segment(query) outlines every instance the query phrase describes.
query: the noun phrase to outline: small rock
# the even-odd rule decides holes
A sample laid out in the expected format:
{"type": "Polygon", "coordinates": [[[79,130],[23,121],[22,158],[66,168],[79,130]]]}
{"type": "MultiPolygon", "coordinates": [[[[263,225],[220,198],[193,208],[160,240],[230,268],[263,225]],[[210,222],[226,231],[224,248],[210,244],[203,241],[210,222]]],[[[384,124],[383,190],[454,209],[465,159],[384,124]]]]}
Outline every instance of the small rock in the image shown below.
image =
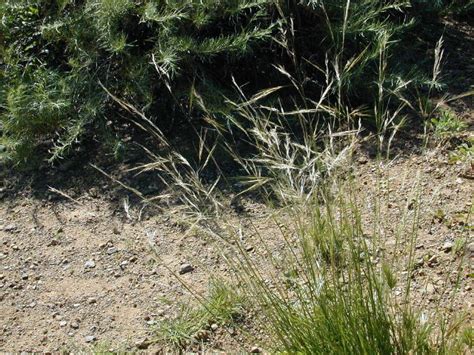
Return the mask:
{"type": "Polygon", "coordinates": [[[53,312],[51,316],[54,318],[59,317],[60,316],[59,312],[53,312]]]}
{"type": "Polygon", "coordinates": [[[16,225],[12,224],[8,224],[10,225],[7,225],[4,227],[3,228],[4,231],[9,232],[15,231],[17,229],[16,225]]]}
{"type": "Polygon", "coordinates": [[[438,256],[436,255],[431,256],[428,260],[428,264],[429,266],[433,266],[437,264],[438,262],[438,256]]]}
{"type": "Polygon", "coordinates": [[[466,246],[466,250],[469,254],[470,252],[470,256],[474,256],[474,242],[467,244],[466,246]]]}
{"type": "Polygon", "coordinates": [[[160,309],[156,311],[156,314],[159,316],[163,316],[165,315],[165,311],[161,309],[160,309]]]}
{"type": "Polygon", "coordinates": [[[71,328],[76,329],[80,328],[79,327],[79,324],[75,322],[71,323],[71,328]]]}
{"type": "Polygon", "coordinates": [[[250,352],[253,353],[261,353],[261,349],[259,347],[255,346],[253,347],[252,347],[250,352]]]}
{"type": "Polygon", "coordinates": [[[65,327],[67,325],[67,321],[60,321],[59,325],[61,326],[59,327],[65,327]]]}
{"type": "Polygon", "coordinates": [[[214,323],[211,325],[211,330],[215,331],[219,328],[218,324],[214,323]]]}
{"type": "Polygon", "coordinates": [[[208,340],[210,335],[208,331],[204,330],[199,330],[194,336],[194,338],[198,341],[206,341],[208,340]]]}
{"type": "Polygon", "coordinates": [[[441,248],[441,250],[445,252],[445,253],[449,253],[452,249],[454,245],[454,243],[450,241],[446,241],[448,242],[445,242],[441,248]]]}
{"type": "Polygon", "coordinates": [[[424,259],[422,258],[418,258],[420,259],[416,260],[415,264],[415,268],[419,268],[423,266],[424,264],[424,259]]]}
{"type": "Polygon", "coordinates": [[[192,265],[188,264],[182,264],[179,271],[179,274],[185,274],[193,271],[194,269],[194,267],[192,265]]]}
{"type": "Polygon", "coordinates": [[[425,289],[428,294],[432,294],[435,293],[436,290],[434,285],[430,283],[427,284],[425,289]]]}
{"type": "Polygon", "coordinates": [[[93,304],[97,303],[97,299],[92,297],[88,299],[88,303],[90,304],[93,304]]]}
{"type": "Polygon", "coordinates": [[[140,340],[135,343],[136,348],[142,350],[143,350],[147,349],[150,345],[150,341],[146,338],[141,340],[140,340]]]}
{"type": "Polygon", "coordinates": [[[90,343],[96,341],[96,337],[92,335],[87,335],[89,336],[85,336],[85,342],[90,343]]]}
{"type": "Polygon", "coordinates": [[[120,267],[123,271],[128,264],[128,261],[124,261],[120,263],[120,267]]]}
{"type": "Polygon", "coordinates": [[[36,303],[34,302],[30,303],[29,306],[30,308],[34,308],[36,305],[36,303]]]}
{"type": "Polygon", "coordinates": [[[48,245],[49,246],[56,246],[60,244],[58,240],[56,239],[52,239],[48,245]]]}
{"type": "Polygon", "coordinates": [[[21,280],[27,280],[29,276],[29,275],[25,273],[26,274],[22,274],[21,278],[23,279],[21,280]]]}
{"type": "Polygon", "coordinates": [[[84,267],[87,269],[91,268],[95,268],[96,265],[94,261],[93,260],[89,260],[85,262],[84,267]]]}
{"type": "Polygon", "coordinates": [[[107,254],[111,255],[117,252],[119,250],[115,247],[109,247],[106,252],[107,252],[107,254]]]}
{"type": "Polygon", "coordinates": [[[358,163],[361,164],[365,164],[369,161],[368,160],[365,156],[361,156],[360,158],[359,156],[358,163]]]}

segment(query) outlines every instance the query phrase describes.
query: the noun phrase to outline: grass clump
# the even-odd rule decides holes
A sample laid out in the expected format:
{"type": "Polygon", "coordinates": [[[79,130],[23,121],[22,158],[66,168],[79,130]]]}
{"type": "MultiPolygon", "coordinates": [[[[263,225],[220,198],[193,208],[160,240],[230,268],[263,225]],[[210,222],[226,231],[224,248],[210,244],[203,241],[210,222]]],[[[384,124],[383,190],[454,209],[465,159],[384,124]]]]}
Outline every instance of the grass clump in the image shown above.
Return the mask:
{"type": "Polygon", "coordinates": [[[463,131],[467,128],[467,123],[459,118],[458,119],[457,115],[448,109],[440,110],[439,116],[432,118],[430,122],[433,130],[435,137],[439,139],[444,139],[449,138],[463,131]]]}
{"type": "Polygon", "coordinates": [[[200,300],[200,304],[196,307],[186,305],[182,305],[174,318],[161,321],[155,330],[158,341],[162,341],[176,349],[185,349],[197,343],[207,342],[211,336],[212,326],[229,326],[237,323],[243,319],[245,312],[245,306],[246,298],[234,288],[227,283],[213,279],[210,283],[208,295],[200,300]]]}
{"type": "Polygon", "coordinates": [[[474,137],[469,137],[467,140],[455,148],[455,150],[450,153],[449,160],[451,163],[462,162],[460,163],[465,162],[473,164],[474,160],[474,137]]]}
{"type": "Polygon", "coordinates": [[[410,273],[400,274],[403,270],[409,270],[413,262],[412,251],[416,242],[416,231],[417,211],[410,212],[409,223],[400,227],[406,242],[398,244],[395,259],[385,255],[382,235],[367,235],[364,230],[361,211],[350,189],[340,188],[345,184],[339,183],[338,192],[321,192],[321,197],[303,209],[296,208],[292,211],[297,224],[295,235],[282,230],[282,236],[287,252],[281,261],[276,255],[282,254],[272,248],[272,243],[263,241],[269,251],[263,261],[250,258],[238,250],[230,261],[242,291],[254,302],[256,311],[262,317],[259,326],[264,329],[270,340],[262,346],[276,352],[314,354],[448,354],[466,350],[470,343],[462,321],[447,321],[440,313],[430,318],[414,307],[411,292],[410,273]],[[262,264],[269,265],[262,270],[262,264]]]}

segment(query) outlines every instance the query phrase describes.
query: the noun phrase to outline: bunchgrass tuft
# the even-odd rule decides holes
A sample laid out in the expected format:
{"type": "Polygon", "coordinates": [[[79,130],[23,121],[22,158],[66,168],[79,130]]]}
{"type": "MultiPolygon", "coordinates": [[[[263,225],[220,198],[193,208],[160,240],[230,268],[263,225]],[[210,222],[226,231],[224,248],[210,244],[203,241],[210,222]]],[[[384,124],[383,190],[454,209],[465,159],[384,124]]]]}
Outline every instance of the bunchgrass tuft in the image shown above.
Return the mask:
{"type": "Polygon", "coordinates": [[[244,317],[246,310],[246,297],[229,284],[222,280],[212,279],[209,285],[208,296],[199,299],[200,303],[196,306],[186,305],[181,305],[175,317],[161,321],[157,326],[155,330],[158,341],[164,342],[175,349],[185,349],[194,344],[209,341],[210,330],[213,325],[217,325],[218,327],[229,326],[239,323],[244,317]]]}
{"type": "MultiPolygon", "coordinates": [[[[429,319],[415,307],[411,292],[410,275],[401,271],[411,269],[413,249],[417,239],[416,232],[410,232],[418,222],[417,212],[410,209],[410,217],[401,218],[402,230],[407,234],[398,246],[398,260],[388,257],[384,251],[382,235],[367,235],[366,230],[378,230],[370,225],[364,225],[362,218],[363,211],[359,206],[351,188],[340,181],[335,189],[323,189],[310,205],[292,210],[292,218],[296,234],[282,230],[281,238],[285,243],[285,252],[272,247],[274,241],[261,240],[269,251],[263,259],[252,259],[240,248],[236,248],[235,256],[228,259],[240,287],[255,306],[256,313],[260,314],[258,325],[269,335],[269,342],[262,345],[270,351],[290,353],[321,354],[446,354],[456,352],[469,346],[469,336],[462,321],[446,320],[440,313],[429,319]]],[[[292,222],[286,222],[286,228],[292,230],[292,222]]]]}

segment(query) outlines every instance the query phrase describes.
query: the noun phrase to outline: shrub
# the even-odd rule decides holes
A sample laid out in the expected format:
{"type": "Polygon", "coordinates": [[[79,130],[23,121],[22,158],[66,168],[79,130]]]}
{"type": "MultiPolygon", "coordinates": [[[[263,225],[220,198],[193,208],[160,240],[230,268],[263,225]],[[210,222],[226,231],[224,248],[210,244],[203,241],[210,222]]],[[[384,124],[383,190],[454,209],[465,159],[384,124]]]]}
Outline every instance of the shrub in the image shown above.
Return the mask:
{"type": "MultiPolygon", "coordinates": [[[[174,2],[89,0],[85,1],[26,0],[4,2],[0,6],[2,36],[0,46],[3,60],[0,80],[2,137],[12,157],[18,160],[30,158],[35,147],[44,142],[50,151],[50,160],[60,157],[85,133],[98,135],[106,120],[111,122],[108,127],[117,128],[122,121],[119,110],[108,105],[107,96],[98,83],[101,83],[117,96],[139,106],[163,126],[179,114],[176,102],[183,103],[191,87],[218,96],[221,78],[242,62],[241,58],[249,58],[256,43],[269,41],[273,25],[267,10],[269,1],[224,1],[217,4],[212,1],[174,2]],[[166,86],[172,80],[173,94],[169,93],[166,86]],[[158,73],[152,62],[161,69],[158,73]],[[38,104],[45,98],[45,105],[38,104]]],[[[33,155],[43,159],[45,154],[35,151],[33,155]]]]}
{"type": "MultiPolygon", "coordinates": [[[[285,84],[282,78],[271,74],[275,66],[282,67],[301,84],[296,87],[286,87],[282,105],[292,104],[305,96],[308,100],[319,95],[327,77],[324,72],[329,70],[338,74],[330,94],[333,101],[343,100],[348,111],[377,101],[378,83],[377,64],[383,51],[388,62],[397,63],[386,76],[385,86],[394,88],[402,82],[416,83],[414,79],[404,81],[405,74],[414,70],[402,66],[413,43],[396,43],[402,34],[411,28],[416,12],[412,14],[408,2],[377,0],[350,1],[334,0],[319,1],[233,0],[211,1],[177,1],[85,0],[7,0],[0,5],[1,28],[0,49],[2,56],[0,83],[0,105],[1,139],[10,158],[20,162],[31,158],[55,160],[66,155],[78,141],[87,141],[87,137],[103,142],[104,130],[111,130],[120,136],[128,114],[111,103],[100,84],[117,97],[136,106],[163,130],[178,122],[188,125],[188,120],[205,117],[198,100],[204,101],[208,110],[223,116],[231,110],[222,97],[237,98],[230,84],[232,76],[239,84],[246,83],[245,92],[252,94],[263,88],[285,84]]],[[[439,5],[445,8],[452,3],[443,2],[439,5]]],[[[371,125],[376,120],[372,118],[366,121],[371,125]]]]}

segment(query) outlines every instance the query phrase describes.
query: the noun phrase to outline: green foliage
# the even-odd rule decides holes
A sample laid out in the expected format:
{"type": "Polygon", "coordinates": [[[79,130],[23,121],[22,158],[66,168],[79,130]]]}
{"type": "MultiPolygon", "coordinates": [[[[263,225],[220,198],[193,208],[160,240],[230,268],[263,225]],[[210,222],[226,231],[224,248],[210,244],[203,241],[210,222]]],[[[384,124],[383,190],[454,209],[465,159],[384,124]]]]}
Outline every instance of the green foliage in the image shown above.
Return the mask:
{"type": "MultiPolygon", "coordinates": [[[[239,249],[232,251],[231,266],[237,277],[239,288],[251,300],[261,318],[260,324],[270,339],[266,345],[270,352],[313,354],[439,354],[462,353],[472,342],[472,333],[469,329],[463,331],[462,321],[444,321],[441,314],[431,315],[429,319],[413,307],[410,282],[410,275],[399,277],[413,261],[411,255],[415,244],[418,220],[417,213],[408,221],[401,217],[403,225],[399,227],[408,234],[405,242],[400,244],[394,259],[384,254],[381,236],[377,234],[370,236],[363,232],[362,213],[352,193],[345,190],[341,182],[332,189],[322,189],[319,197],[305,208],[293,208],[291,221],[296,221],[298,232],[294,236],[293,227],[286,224],[281,231],[287,254],[274,256],[272,251],[257,261],[250,259],[239,249]],[[333,242],[336,235],[339,241],[336,248],[333,242]],[[396,297],[397,288],[401,297],[396,297]],[[317,228],[317,234],[314,226],[325,226],[317,228]],[[442,319],[438,325],[438,315],[442,319]]],[[[268,242],[261,238],[262,248],[270,251],[274,242],[268,242]]],[[[381,218],[372,211],[373,223],[379,223],[381,218]]]]}
{"type": "Polygon", "coordinates": [[[231,324],[237,321],[243,316],[244,312],[245,298],[227,283],[213,279],[210,283],[209,293],[201,302],[200,306],[194,308],[186,305],[182,305],[176,317],[162,321],[157,325],[156,332],[158,339],[167,343],[175,348],[184,349],[192,340],[201,341],[206,341],[208,337],[208,329],[213,323],[223,326],[231,324]]]}
{"type": "MultiPolygon", "coordinates": [[[[282,104],[293,103],[305,95],[308,100],[316,99],[325,85],[328,70],[336,84],[332,86],[330,100],[345,104],[347,111],[376,101],[380,85],[387,91],[394,90],[402,83],[415,83],[414,79],[404,80],[407,73],[398,54],[404,59],[412,43],[397,42],[403,33],[410,30],[415,18],[407,1],[364,0],[358,1],[329,0],[323,1],[229,0],[212,1],[101,0],[5,0],[0,6],[1,29],[0,46],[0,136],[9,157],[17,162],[46,158],[52,162],[77,148],[76,142],[103,141],[104,130],[110,130],[117,136],[127,115],[121,108],[111,104],[100,83],[115,96],[134,105],[162,129],[174,123],[204,116],[200,106],[195,104],[196,96],[205,101],[208,110],[223,115],[231,110],[222,98],[236,96],[231,86],[232,77],[239,83],[247,83],[245,91],[252,94],[260,89],[284,83],[282,78],[271,74],[275,66],[281,67],[301,84],[296,88],[289,88],[282,104]],[[396,64],[380,83],[377,66],[380,60],[396,64]]],[[[438,4],[447,8],[451,2],[438,4]]]]}
{"type": "Polygon", "coordinates": [[[474,162],[474,137],[469,137],[467,141],[459,145],[454,151],[450,153],[449,160],[451,163],[462,162],[474,162]]]}
{"type": "Polygon", "coordinates": [[[207,88],[217,89],[214,95],[218,95],[222,77],[229,74],[232,67],[251,55],[254,44],[271,40],[272,24],[266,11],[269,1],[225,1],[217,3],[209,1],[182,2],[89,0],[85,1],[36,0],[10,1],[0,4],[1,32],[0,50],[2,54],[0,86],[0,116],[2,141],[6,147],[10,158],[18,162],[35,157],[52,161],[65,155],[76,141],[87,136],[101,136],[103,128],[117,129],[123,120],[119,109],[110,106],[100,83],[120,98],[137,105],[151,115],[161,126],[174,119],[178,102],[187,97],[192,86],[204,92],[207,88]],[[172,95],[167,88],[167,84],[173,87],[172,95]],[[105,120],[113,122],[105,126],[105,120]]]}
{"type": "Polygon", "coordinates": [[[431,119],[431,124],[433,129],[434,135],[438,138],[447,138],[461,132],[467,128],[467,123],[457,117],[455,113],[447,109],[445,109],[440,111],[439,116],[431,119]]]}
{"type": "Polygon", "coordinates": [[[464,12],[473,11],[474,7],[474,2],[471,0],[411,0],[412,5],[418,9],[422,12],[429,13],[438,13],[445,14],[450,10],[456,13],[461,14],[464,12]]]}
{"type": "Polygon", "coordinates": [[[168,344],[176,348],[184,348],[190,342],[192,338],[205,324],[205,319],[202,313],[194,310],[186,306],[181,306],[181,307],[176,317],[162,321],[158,325],[156,332],[159,341],[163,341],[168,344]]]}

